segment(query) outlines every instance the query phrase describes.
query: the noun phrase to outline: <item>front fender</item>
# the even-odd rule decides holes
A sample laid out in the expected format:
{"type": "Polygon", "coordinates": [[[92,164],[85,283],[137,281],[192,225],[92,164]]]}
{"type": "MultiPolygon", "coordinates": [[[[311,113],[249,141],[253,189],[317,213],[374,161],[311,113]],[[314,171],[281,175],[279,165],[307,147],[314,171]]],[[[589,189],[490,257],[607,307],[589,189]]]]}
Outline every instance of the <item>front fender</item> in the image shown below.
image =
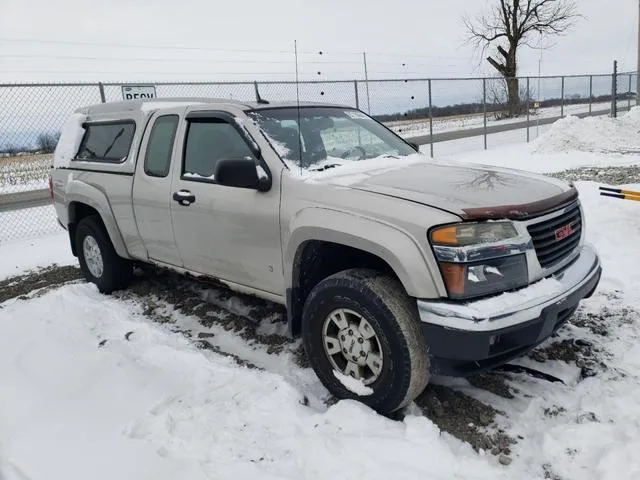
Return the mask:
{"type": "Polygon", "coordinates": [[[306,241],[313,240],[332,242],[365,251],[382,259],[392,268],[410,296],[418,298],[439,298],[444,287],[439,276],[434,278],[429,267],[429,261],[424,251],[412,236],[394,226],[375,219],[320,207],[309,207],[299,212],[290,222],[290,235],[285,248],[285,280],[288,289],[293,286],[294,261],[299,247],[306,241]]]}
{"type": "Polygon", "coordinates": [[[88,205],[97,211],[101,218],[116,252],[120,257],[127,258],[131,258],[126,248],[126,245],[122,237],[109,201],[105,193],[94,186],[75,180],[71,180],[67,185],[65,193],[65,200],[68,210],[68,224],[77,223],[72,206],[74,202],[88,205]]]}

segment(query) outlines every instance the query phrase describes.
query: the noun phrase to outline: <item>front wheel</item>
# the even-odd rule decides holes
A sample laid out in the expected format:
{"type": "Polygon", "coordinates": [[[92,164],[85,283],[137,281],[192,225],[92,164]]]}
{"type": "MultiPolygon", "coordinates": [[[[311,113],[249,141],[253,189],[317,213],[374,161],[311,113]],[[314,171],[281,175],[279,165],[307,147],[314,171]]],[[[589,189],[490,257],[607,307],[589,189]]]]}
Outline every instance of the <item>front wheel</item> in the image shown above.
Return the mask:
{"type": "Polygon", "coordinates": [[[397,280],[375,271],[363,269],[353,269],[337,273],[320,282],[311,292],[305,303],[303,314],[302,334],[303,344],[312,367],[321,381],[332,394],[339,398],[356,399],[385,414],[391,413],[409,404],[424,390],[429,378],[429,366],[428,347],[420,326],[416,303],[410,298],[397,280]]]}
{"type": "Polygon", "coordinates": [[[109,293],[127,286],[132,276],[132,266],[129,261],[118,256],[99,217],[95,216],[90,216],[82,219],[77,226],[75,240],[80,266],[86,279],[96,285],[101,293],[109,293]]]}

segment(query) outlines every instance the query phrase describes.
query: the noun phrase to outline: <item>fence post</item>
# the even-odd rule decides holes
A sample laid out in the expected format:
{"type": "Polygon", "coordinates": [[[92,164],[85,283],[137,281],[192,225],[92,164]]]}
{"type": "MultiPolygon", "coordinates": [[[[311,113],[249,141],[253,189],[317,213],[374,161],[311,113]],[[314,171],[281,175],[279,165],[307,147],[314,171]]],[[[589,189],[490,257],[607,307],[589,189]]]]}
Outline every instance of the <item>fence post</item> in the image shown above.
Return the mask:
{"type": "Polygon", "coordinates": [[[628,100],[628,111],[630,111],[631,107],[631,98],[632,80],[632,74],[629,74],[629,86],[627,94],[628,100]]]}
{"type": "Polygon", "coordinates": [[[428,86],[429,108],[429,125],[430,135],[429,139],[430,147],[430,155],[432,159],[434,156],[433,133],[433,124],[432,101],[432,82],[430,78],[428,81],[428,86]]]}
{"type": "Polygon", "coordinates": [[[102,82],[98,83],[99,92],[101,100],[101,103],[106,103],[106,99],[105,95],[104,88],[103,84],[101,83],[102,82]]]}
{"type": "Polygon", "coordinates": [[[617,61],[614,60],[613,67],[612,83],[611,96],[611,117],[616,119],[617,115],[617,61]]]}
{"type": "Polygon", "coordinates": [[[563,75],[561,78],[561,118],[564,117],[564,102],[565,84],[565,78],[563,75]]]}
{"type": "Polygon", "coordinates": [[[589,75],[589,116],[591,116],[591,106],[593,102],[593,75],[589,75]]]}
{"type": "Polygon", "coordinates": [[[527,127],[526,131],[527,143],[531,142],[530,141],[530,77],[527,77],[527,83],[526,81],[527,87],[526,94],[527,96],[526,101],[527,127]]]}
{"type": "Polygon", "coordinates": [[[486,78],[483,78],[483,125],[484,133],[483,131],[484,141],[484,148],[486,151],[487,147],[487,116],[486,93],[486,78]]]}
{"type": "Polygon", "coordinates": [[[359,99],[358,84],[357,80],[354,80],[354,84],[355,98],[356,108],[359,109],[359,99]]]}

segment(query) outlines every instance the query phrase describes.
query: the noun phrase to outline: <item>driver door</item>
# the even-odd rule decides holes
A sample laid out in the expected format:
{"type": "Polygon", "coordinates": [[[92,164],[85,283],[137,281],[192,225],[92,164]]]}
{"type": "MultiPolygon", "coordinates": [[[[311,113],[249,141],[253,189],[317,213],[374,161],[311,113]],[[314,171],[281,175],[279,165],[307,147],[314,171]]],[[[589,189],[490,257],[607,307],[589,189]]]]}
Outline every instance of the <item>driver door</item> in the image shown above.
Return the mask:
{"type": "Polygon", "coordinates": [[[262,192],[248,188],[230,187],[217,183],[215,176],[216,163],[223,158],[242,158],[254,163],[256,153],[249,144],[237,123],[228,112],[194,112],[188,116],[181,157],[175,161],[172,185],[172,208],[173,228],[177,246],[185,268],[192,271],[278,295],[282,295],[284,288],[279,218],[280,192],[279,181],[280,171],[272,172],[273,186],[268,192],[262,192]]]}

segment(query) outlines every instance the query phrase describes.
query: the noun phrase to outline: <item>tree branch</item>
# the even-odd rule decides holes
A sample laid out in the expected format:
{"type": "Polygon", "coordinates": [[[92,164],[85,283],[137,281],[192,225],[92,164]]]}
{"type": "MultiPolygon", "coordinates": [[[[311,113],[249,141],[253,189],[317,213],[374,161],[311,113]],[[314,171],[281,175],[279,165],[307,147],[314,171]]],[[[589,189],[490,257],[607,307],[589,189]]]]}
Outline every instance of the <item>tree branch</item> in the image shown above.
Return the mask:
{"type": "Polygon", "coordinates": [[[487,61],[502,75],[505,76],[506,74],[506,66],[499,63],[491,57],[487,57],[487,61]]]}

